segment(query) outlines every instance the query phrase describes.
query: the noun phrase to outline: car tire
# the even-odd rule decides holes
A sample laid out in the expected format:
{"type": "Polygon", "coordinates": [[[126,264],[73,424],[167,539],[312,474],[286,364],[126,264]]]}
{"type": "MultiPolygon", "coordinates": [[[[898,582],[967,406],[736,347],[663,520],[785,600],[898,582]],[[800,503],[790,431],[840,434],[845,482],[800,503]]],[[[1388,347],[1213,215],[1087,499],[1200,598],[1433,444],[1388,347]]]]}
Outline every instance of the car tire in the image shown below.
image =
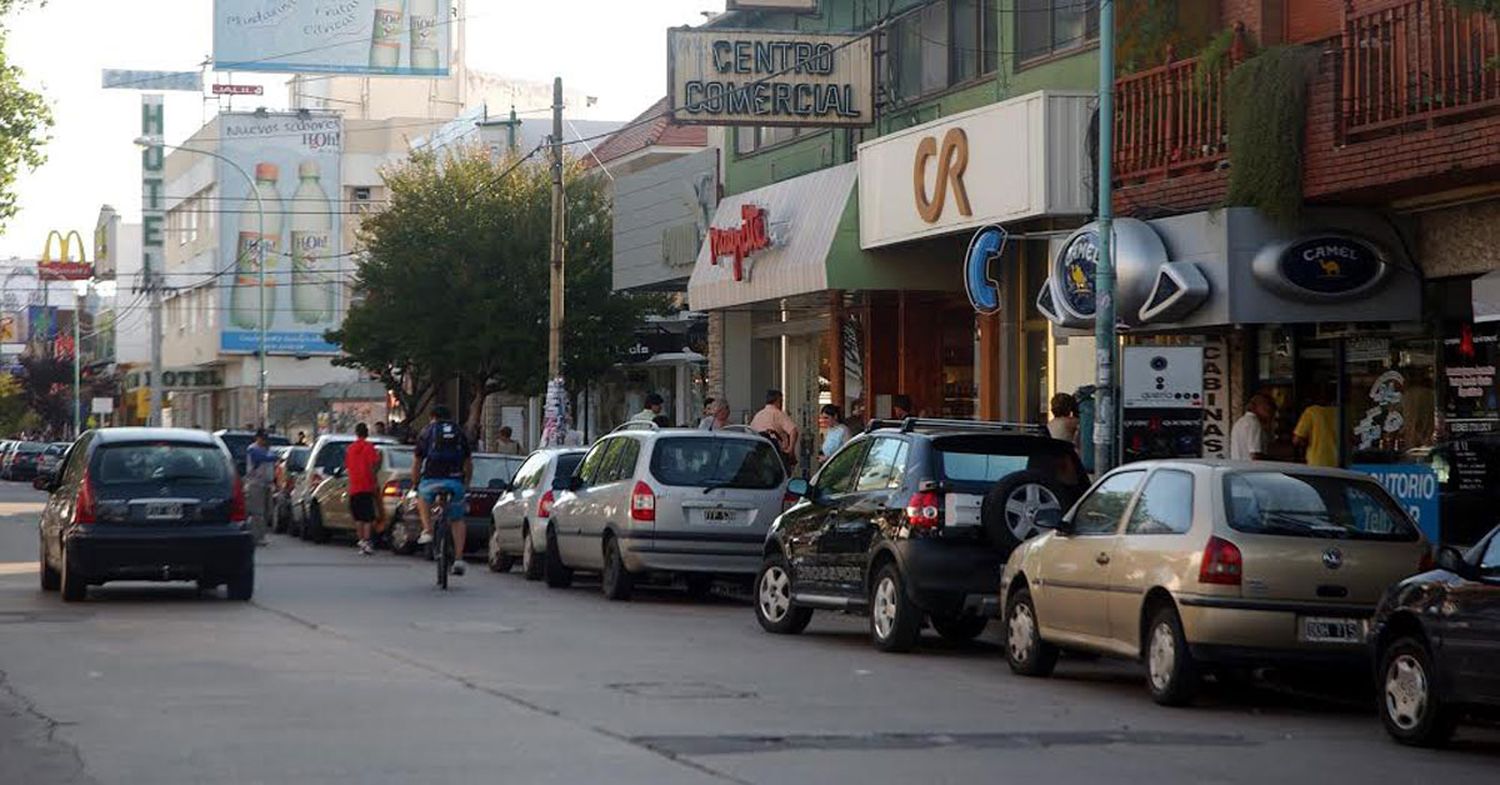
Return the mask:
{"type": "Polygon", "coordinates": [[[86,577],[71,565],[74,560],[65,544],[61,556],[62,566],[60,580],[61,595],[64,602],[80,602],[86,599],[88,582],[86,577]]]}
{"type": "Polygon", "coordinates": [[[522,574],[527,581],[539,581],[543,576],[544,563],[534,547],[530,527],[528,526],[523,529],[521,562],[522,566],[522,574]]]}
{"type": "Polygon", "coordinates": [[[331,532],[324,527],[319,505],[314,504],[309,507],[307,523],[308,533],[308,539],[312,542],[318,544],[326,544],[331,538],[331,532]]]}
{"type": "Polygon", "coordinates": [[[1059,654],[1057,647],[1045,641],[1040,634],[1040,627],[1034,603],[1028,588],[1021,588],[1011,597],[1006,610],[1006,653],[1008,665],[1014,674],[1032,677],[1049,677],[1055,668],[1059,654]]]}
{"type": "Polygon", "coordinates": [[[1164,605],[1153,613],[1148,629],[1145,647],[1143,652],[1147,673],[1147,684],[1154,701],[1163,706],[1183,706],[1192,702],[1200,686],[1199,672],[1188,646],[1179,616],[1174,608],[1164,605]]]}
{"type": "Polygon", "coordinates": [[[46,558],[45,545],[39,537],[39,560],[40,588],[44,591],[58,591],[61,586],[61,573],[49,565],[46,558]]]}
{"type": "Polygon", "coordinates": [[[304,541],[311,541],[312,535],[310,520],[311,510],[305,508],[297,526],[297,534],[298,538],[304,541]]]}
{"type": "Polygon", "coordinates": [[[1399,743],[1412,746],[1440,746],[1448,741],[1456,731],[1457,717],[1451,707],[1445,705],[1439,693],[1435,663],[1425,643],[1419,638],[1409,636],[1398,639],[1384,647],[1379,658],[1379,705],[1382,721],[1389,735],[1399,743]]]}
{"type": "Polygon", "coordinates": [[[980,520],[986,537],[998,552],[1003,562],[1014,549],[1039,531],[1035,525],[1036,512],[1045,509],[1056,509],[1061,513],[1067,511],[1069,496],[1059,484],[1040,472],[1027,470],[1014,472],[1001,478],[984,497],[981,505],[980,520]]]}
{"type": "Polygon", "coordinates": [[[567,567],[562,561],[557,543],[555,530],[549,527],[546,536],[547,549],[544,559],[543,571],[546,585],[550,588],[566,588],[571,585],[573,578],[573,570],[567,567]]]}
{"type": "Polygon", "coordinates": [[[487,561],[490,570],[499,573],[505,573],[510,572],[514,565],[516,560],[514,556],[502,552],[498,540],[498,532],[492,526],[488,544],[487,561]]]}
{"type": "Polygon", "coordinates": [[[986,628],[989,620],[986,616],[964,615],[956,616],[932,616],[930,620],[935,631],[944,639],[954,642],[969,642],[979,637],[986,628]]]}
{"type": "Polygon", "coordinates": [[[754,602],[756,618],[762,629],[772,634],[793,635],[801,633],[809,624],[813,614],[813,609],[795,604],[791,599],[792,581],[789,565],[781,554],[777,553],[766,557],[756,577],[754,602]]]}
{"type": "Polygon", "coordinates": [[[252,563],[243,570],[240,574],[226,582],[226,595],[229,600],[244,602],[252,599],[254,588],[254,568],[252,563]]]}
{"type": "Polygon", "coordinates": [[[870,617],[869,626],[872,643],[878,650],[894,653],[911,651],[916,645],[924,615],[906,595],[904,581],[895,563],[891,561],[880,568],[871,584],[870,593],[870,617]]]}
{"type": "Polygon", "coordinates": [[[628,601],[633,593],[634,580],[632,575],[625,566],[617,538],[612,534],[606,534],[604,538],[602,559],[601,586],[604,596],[611,601],[628,601]]]}

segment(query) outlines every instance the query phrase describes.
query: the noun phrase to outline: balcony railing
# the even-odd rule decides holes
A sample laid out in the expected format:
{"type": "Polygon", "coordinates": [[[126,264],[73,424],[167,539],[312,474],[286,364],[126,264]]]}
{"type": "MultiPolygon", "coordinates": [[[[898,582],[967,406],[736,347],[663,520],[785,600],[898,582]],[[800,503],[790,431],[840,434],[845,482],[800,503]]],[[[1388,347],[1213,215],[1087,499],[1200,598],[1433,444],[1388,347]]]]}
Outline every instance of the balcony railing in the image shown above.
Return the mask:
{"type": "Polygon", "coordinates": [[[1342,42],[1342,94],[1341,131],[1347,136],[1454,120],[1470,115],[1500,111],[1500,26],[1494,18],[1453,8],[1443,0],[1405,0],[1347,14],[1342,42]]]}
{"type": "Polygon", "coordinates": [[[1228,62],[1199,78],[1198,59],[1185,59],[1120,78],[1115,83],[1115,108],[1113,165],[1116,179],[1127,182],[1169,177],[1184,171],[1211,169],[1227,155],[1227,130],[1223,98],[1228,62]]]}

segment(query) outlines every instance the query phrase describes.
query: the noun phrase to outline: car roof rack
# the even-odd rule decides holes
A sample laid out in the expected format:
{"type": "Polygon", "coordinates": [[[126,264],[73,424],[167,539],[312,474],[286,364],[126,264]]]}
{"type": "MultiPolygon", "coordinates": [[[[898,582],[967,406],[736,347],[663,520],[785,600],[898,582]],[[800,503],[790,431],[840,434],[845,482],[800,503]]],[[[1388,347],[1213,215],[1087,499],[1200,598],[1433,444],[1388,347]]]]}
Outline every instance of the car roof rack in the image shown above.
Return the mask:
{"type": "Polygon", "coordinates": [[[627,431],[638,430],[657,431],[661,428],[653,422],[645,420],[632,420],[621,424],[610,431],[610,433],[615,433],[627,431]]]}
{"type": "Polygon", "coordinates": [[[866,426],[865,433],[884,428],[898,428],[903,434],[918,430],[954,429],[959,430],[976,430],[1031,434],[1038,435],[1045,432],[1045,426],[1030,423],[942,418],[909,417],[902,419],[871,419],[866,426]]]}

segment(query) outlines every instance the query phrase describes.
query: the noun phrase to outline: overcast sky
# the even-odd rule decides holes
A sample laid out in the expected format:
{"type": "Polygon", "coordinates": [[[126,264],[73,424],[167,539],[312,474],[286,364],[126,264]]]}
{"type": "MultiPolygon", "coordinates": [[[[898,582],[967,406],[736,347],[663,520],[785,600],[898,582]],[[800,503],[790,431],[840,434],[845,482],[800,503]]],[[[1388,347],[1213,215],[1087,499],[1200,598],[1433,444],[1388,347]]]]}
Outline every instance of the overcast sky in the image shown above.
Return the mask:
{"type": "MultiPolygon", "coordinates": [[[[212,51],[212,0],[48,0],[45,6],[28,8],[7,18],[6,51],[11,62],[25,70],[27,85],[41,90],[53,106],[56,121],[45,167],[18,178],[21,211],[0,234],[0,257],[38,255],[49,229],[77,229],[88,239],[101,203],[113,204],[130,222],[139,218],[140,159],[132,142],[139,130],[139,93],[100,89],[102,68],[196,70],[212,51]]],[[[725,0],[467,0],[469,67],[508,77],[543,81],[561,75],[570,89],[599,97],[595,118],[627,120],[665,94],[665,28],[703,21],[703,11],[722,12],[725,0]]],[[[195,93],[166,93],[167,142],[179,142],[198,128],[216,109],[195,93]]],[[[236,83],[264,83],[267,107],[285,106],[285,75],[236,76],[236,83]]],[[[235,108],[254,108],[248,101],[235,108]]]]}

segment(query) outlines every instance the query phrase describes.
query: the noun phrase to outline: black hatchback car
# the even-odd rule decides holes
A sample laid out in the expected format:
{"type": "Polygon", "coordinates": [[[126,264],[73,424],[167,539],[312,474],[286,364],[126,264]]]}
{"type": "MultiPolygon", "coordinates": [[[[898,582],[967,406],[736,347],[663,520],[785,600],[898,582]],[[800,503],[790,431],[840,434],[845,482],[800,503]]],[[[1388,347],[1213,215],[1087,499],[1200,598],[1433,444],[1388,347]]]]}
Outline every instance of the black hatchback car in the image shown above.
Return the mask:
{"type": "Polygon", "coordinates": [[[794,634],[804,630],[816,608],[869,614],[872,643],[885,652],[913,649],[925,619],[946,639],[967,640],[978,636],[998,608],[1000,572],[1011,549],[1035,532],[1036,513],[1046,510],[1066,511],[1088,486],[1089,479],[1071,444],[1049,438],[1043,429],[1025,425],[911,418],[900,422],[876,421],[832,456],[809,483],[793,479],[787,491],[801,499],[772,523],[755,587],[755,612],[762,627],[771,633],[794,634]]]}
{"type": "Polygon", "coordinates": [[[1437,745],[1450,738],[1464,712],[1500,715],[1500,526],[1465,553],[1446,547],[1439,551],[1438,568],[1406,579],[1389,590],[1377,610],[1370,630],[1377,664],[1378,701],[1384,725],[1391,736],[1399,742],[1416,745],[1437,745]]]}
{"type": "Polygon", "coordinates": [[[194,430],[163,428],[112,428],[85,432],[67,452],[56,474],[37,477],[34,486],[50,493],[40,524],[40,571],[43,590],[61,590],[64,601],[83,601],[88,587],[113,580],[196,581],[201,590],[226,585],[229,599],[250,600],[254,584],[254,540],[247,528],[244,491],[227,450],[212,435],[194,430]]]}

